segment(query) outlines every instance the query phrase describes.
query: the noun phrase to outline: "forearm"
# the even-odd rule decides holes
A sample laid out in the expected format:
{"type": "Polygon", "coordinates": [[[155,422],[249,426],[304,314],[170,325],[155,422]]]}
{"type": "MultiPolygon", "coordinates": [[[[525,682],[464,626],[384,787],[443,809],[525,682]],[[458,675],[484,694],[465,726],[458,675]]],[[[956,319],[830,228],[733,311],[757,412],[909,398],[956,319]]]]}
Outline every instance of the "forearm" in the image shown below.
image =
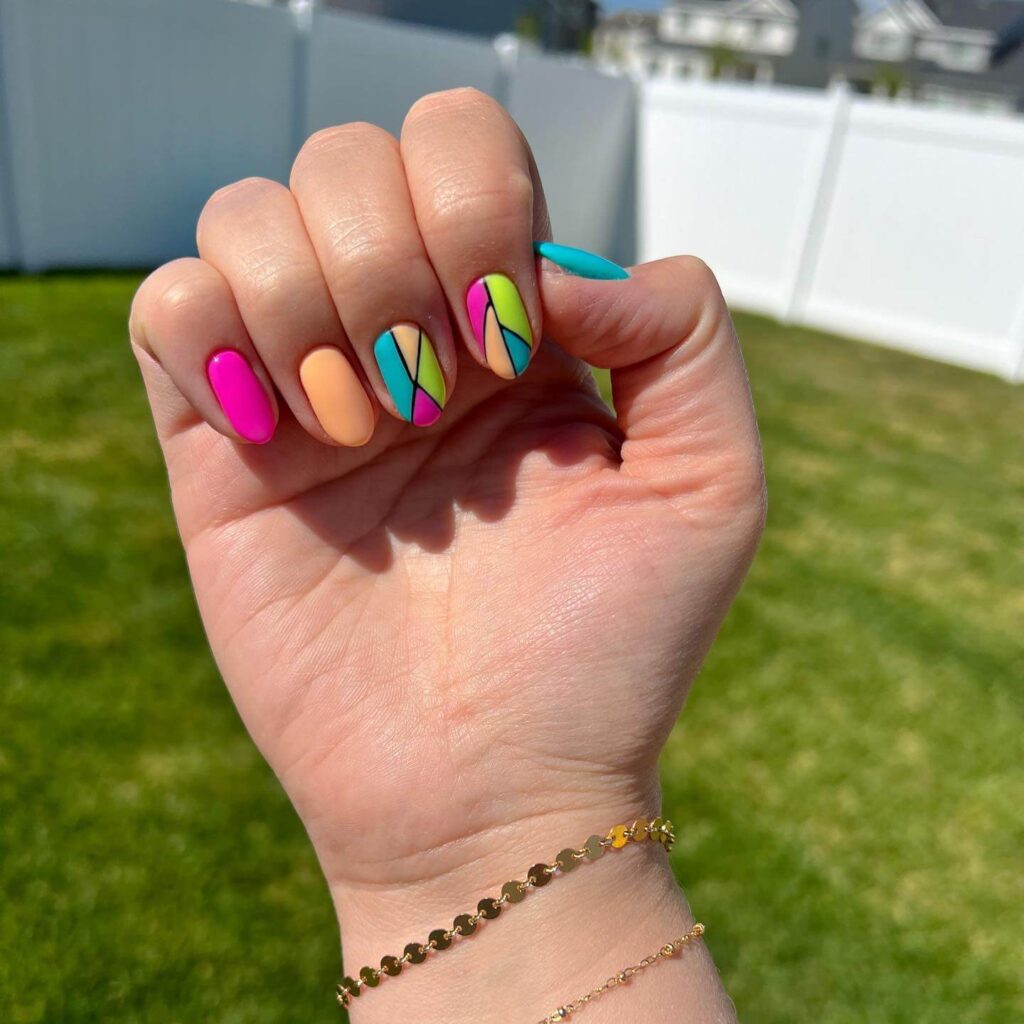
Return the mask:
{"type": "MultiPolygon", "coordinates": [[[[582,860],[573,871],[529,892],[521,902],[504,905],[498,918],[481,922],[472,936],[456,938],[449,949],[431,953],[423,963],[405,965],[400,976],[387,978],[352,1001],[350,1012],[354,1024],[401,1021],[407,1024],[479,1024],[490,1021],[536,1023],[689,931],[695,921],[673,876],[664,847],[651,841],[607,851],[597,861],[582,860]]],[[[564,846],[578,847],[592,833],[604,834],[611,823],[633,821],[641,808],[595,809],[533,819],[473,840],[465,863],[426,882],[386,887],[334,887],[342,928],[346,973],[355,976],[363,965],[379,966],[382,955],[400,955],[410,942],[425,943],[432,930],[450,927],[457,912],[474,913],[482,896],[498,896],[505,881],[524,880],[531,863],[551,862],[564,846]]],[[[585,1008],[586,1019],[594,1024],[631,1021],[730,1022],[736,1019],[703,942],[689,942],[677,956],[659,962],[623,987],[615,987],[585,1008]]]]}

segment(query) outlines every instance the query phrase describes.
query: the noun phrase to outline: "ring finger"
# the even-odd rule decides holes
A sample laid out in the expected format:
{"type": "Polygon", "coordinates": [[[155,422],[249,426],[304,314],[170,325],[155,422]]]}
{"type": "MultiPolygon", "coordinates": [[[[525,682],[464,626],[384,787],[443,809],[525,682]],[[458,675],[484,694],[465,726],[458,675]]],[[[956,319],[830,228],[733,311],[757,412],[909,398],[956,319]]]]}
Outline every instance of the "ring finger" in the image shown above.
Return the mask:
{"type": "Polygon", "coordinates": [[[439,418],[455,379],[455,353],[445,299],[419,235],[396,139],[381,129],[368,124],[355,123],[321,131],[308,140],[297,157],[291,174],[291,186],[341,321],[382,404],[400,418],[427,427],[439,418]]]}

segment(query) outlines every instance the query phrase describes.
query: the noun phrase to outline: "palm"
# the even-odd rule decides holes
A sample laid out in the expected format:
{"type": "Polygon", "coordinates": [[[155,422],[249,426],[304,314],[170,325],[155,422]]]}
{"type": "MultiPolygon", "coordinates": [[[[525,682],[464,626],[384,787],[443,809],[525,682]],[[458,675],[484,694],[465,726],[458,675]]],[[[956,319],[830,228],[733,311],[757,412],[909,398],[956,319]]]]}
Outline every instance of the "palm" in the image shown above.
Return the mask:
{"type": "Polygon", "coordinates": [[[165,443],[178,516],[200,605],[214,652],[247,726],[293,798],[322,855],[345,849],[346,871],[371,875],[383,829],[393,856],[433,848],[500,820],[502,798],[546,810],[543,778],[560,778],[560,793],[574,774],[621,776],[654,759],[680,694],[676,684],[688,645],[701,645],[681,624],[698,625],[680,566],[687,558],[686,535],[664,498],[620,473],[618,430],[582,366],[549,343],[524,379],[510,389],[463,357],[457,394],[439,429],[424,433],[383,421],[371,446],[355,451],[318,445],[293,422],[282,423],[277,441],[266,449],[240,448],[198,423],[165,443]]]}

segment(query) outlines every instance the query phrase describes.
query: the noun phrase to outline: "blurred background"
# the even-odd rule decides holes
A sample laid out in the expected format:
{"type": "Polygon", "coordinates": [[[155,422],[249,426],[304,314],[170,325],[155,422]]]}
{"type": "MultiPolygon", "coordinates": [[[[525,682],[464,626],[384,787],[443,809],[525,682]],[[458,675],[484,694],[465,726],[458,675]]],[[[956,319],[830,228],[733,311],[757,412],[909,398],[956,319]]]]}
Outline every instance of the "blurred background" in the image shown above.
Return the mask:
{"type": "Polygon", "coordinates": [[[126,335],[127,304],[148,267],[194,250],[194,221],[212,190],[253,173],[286,181],[292,157],[310,131],[357,118],[397,131],[408,105],[428,91],[471,84],[504,102],[535,147],[558,239],[629,263],[692,251],[714,268],[735,311],[763,431],[771,507],[763,549],[665,753],[666,810],[682,827],[673,860],[744,1022],[999,1022],[1024,1019],[1020,934],[1024,892],[1024,388],[1024,225],[1024,3],[1019,0],[487,0],[330,0],[273,4],[215,0],[0,0],[0,847],[0,1023],[203,1022],[250,1024],[333,1018],[339,952],[329,899],[301,827],[240,726],[206,649],[167,501],[166,484],[126,335]]]}

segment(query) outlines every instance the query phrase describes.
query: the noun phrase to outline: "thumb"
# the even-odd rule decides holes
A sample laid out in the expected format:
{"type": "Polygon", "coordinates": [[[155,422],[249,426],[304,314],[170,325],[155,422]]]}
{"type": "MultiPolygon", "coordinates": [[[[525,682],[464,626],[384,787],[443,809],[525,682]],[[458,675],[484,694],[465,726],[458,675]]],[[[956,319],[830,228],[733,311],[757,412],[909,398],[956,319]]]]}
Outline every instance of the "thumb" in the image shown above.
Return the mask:
{"type": "Polygon", "coordinates": [[[644,482],[694,521],[722,528],[724,515],[754,538],[759,537],[765,510],[763,466],[755,417],[745,367],[726,304],[714,276],[701,260],[682,256],[633,267],[626,280],[590,280],[567,273],[543,259],[539,261],[539,278],[546,334],[567,351],[591,365],[610,369],[616,417],[625,438],[622,448],[623,471],[644,482]]]}

